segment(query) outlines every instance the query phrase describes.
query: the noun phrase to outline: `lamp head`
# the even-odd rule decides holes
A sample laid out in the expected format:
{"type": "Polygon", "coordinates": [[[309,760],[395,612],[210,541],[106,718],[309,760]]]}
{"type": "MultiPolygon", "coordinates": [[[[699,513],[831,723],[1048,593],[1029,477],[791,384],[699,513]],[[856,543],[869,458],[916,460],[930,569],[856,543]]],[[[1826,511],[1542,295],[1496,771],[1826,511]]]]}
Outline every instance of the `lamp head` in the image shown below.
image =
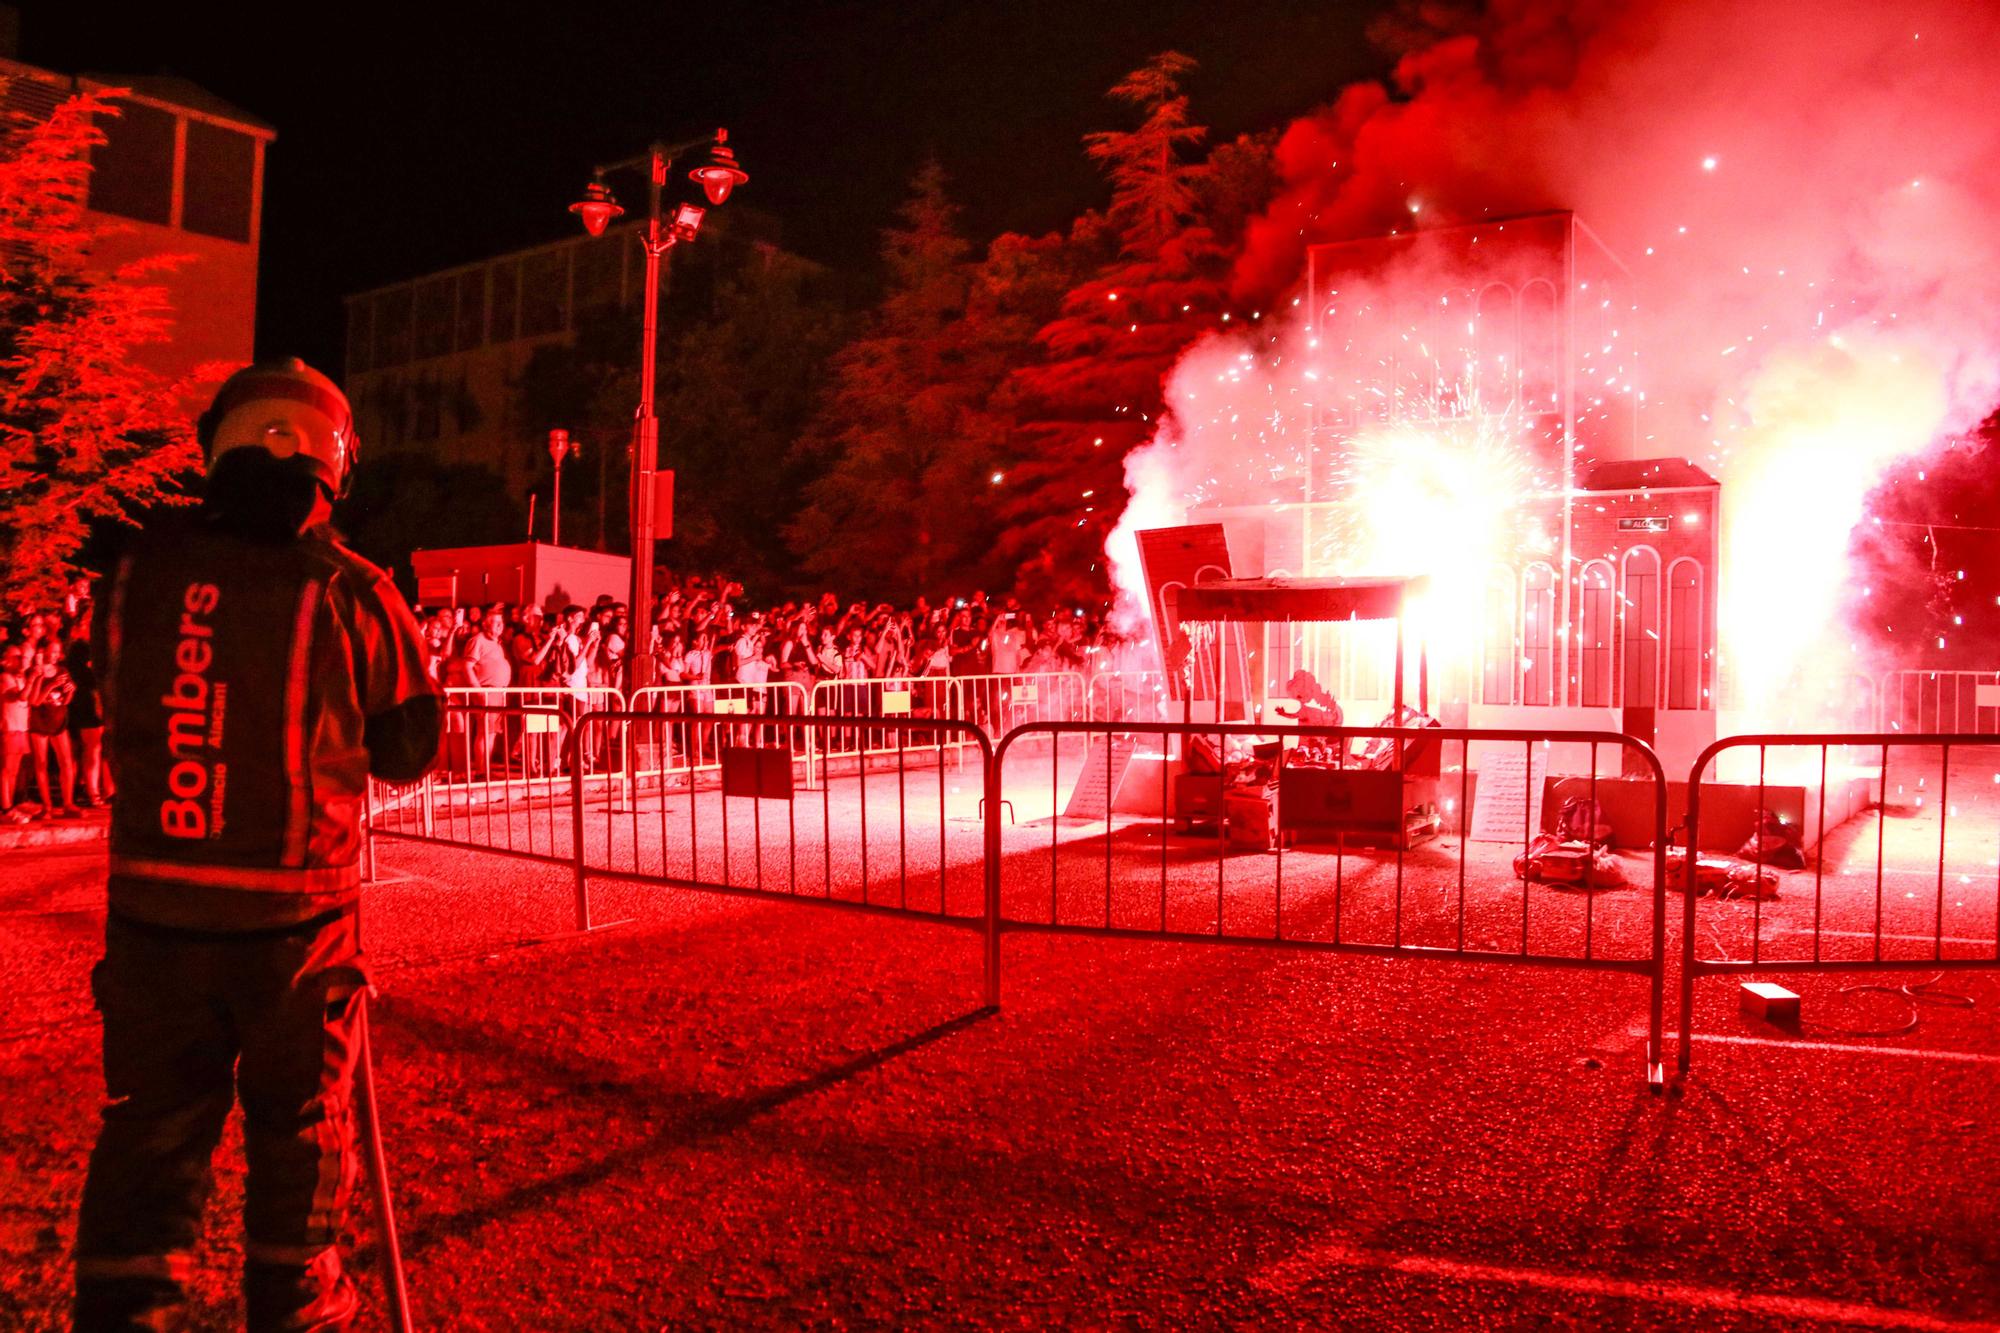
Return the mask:
{"type": "Polygon", "coordinates": [[[690,178],[701,185],[710,203],[716,205],[724,203],[734,188],[749,181],[748,174],[740,168],[732,149],[728,145],[728,130],[718,129],[715,140],[702,161],[689,172],[690,178]]]}
{"type": "Polygon", "coordinates": [[[611,221],[624,213],[600,175],[588,185],[582,199],[569,206],[569,211],[579,216],[588,234],[593,237],[601,236],[611,221]]]}

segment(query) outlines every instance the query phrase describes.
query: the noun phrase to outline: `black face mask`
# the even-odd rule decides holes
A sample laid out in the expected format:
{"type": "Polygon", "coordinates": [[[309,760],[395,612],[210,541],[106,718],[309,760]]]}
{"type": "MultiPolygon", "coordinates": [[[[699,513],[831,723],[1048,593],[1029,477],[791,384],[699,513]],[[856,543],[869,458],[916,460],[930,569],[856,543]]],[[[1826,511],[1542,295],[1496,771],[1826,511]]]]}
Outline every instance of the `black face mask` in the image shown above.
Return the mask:
{"type": "Polygon", "coordinates": [[[282,543],[296,538],[305,527],[323,490],[309,460],[296,456],[281,459],[259,448],[234,449],[217,460],[208,481],[203,503],[203,518],[220,528],[256,540],[282,543]]]}

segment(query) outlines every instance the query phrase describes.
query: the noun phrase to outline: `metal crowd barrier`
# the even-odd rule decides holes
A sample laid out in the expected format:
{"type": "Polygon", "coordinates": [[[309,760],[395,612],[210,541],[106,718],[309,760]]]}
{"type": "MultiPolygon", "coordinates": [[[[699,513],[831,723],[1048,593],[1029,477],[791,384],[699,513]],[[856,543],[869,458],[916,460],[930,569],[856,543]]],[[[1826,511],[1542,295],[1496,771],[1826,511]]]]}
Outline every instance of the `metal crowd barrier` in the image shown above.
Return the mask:
{"type": "Polygon", "coordinates": [[[1082,721],[1087,715],[1088,690],[1085,676],[1072,672],[963,675],[950,678],[955,698],[953,716],[973,722],[992,740],[1029,723],[1082,721]]]}
{"type": "Polygon", "coordinates": [[[575,859],[566,809],[587,783],[585,778],[563,762],[560,749],[545,767],[535,755],[545,738],[552,743],[565,739],[566,716],[558,707],[490,704],[456,698],[448,700],[444,751],[440,765],[415,783],[398,785],[371,780],[366,808],[370,835],[407,838],[562,863],[575,859]]]}
{"type": "MultiPolygon", "coordinates": [[[[791,711],[804,691],[777,685],[733,687],[764,700],[765,712],[697,708],[704,692],[720,706],[731,687],[666,687],[637,697],[638,707],[573,716],[564,707],[451,700],[446,762],[433,776],[403,788],[371,783],[369,832],[521,856],[573,868],[579,929],[590,927],[589,876],[600,875],[842,905],[974,926],[987,934],[987,1003],[997,1003],[1001,930],[1086,934],[1583,969],[1644,977],[1649,985],[1648,1078],[1661,1082],[1669,864],[1687,886],[1706,887],[1693,862],[1720,816],[1710,771],[1725,753],[1754,751],[1755,775],[1737,801],[1761,812],[1781,776],[1810,801],[1810,896],[1753,891],[1687,895],[1681,919],[1681,1074],[1690,1068],[1699,977],[1764,972],[1940,971],[2000,967],[2000,886],[1990,817],[2000,799],[2000,738],[1985,733],[1732,736],[1705,749],[1688,777],[1687,855],[1668,854],[1668,792],[1658,759],[1644,744],[1611,732],[1297,727],[1246,724],[1041,721],[1015,727],[995,744],[970,717],[791,711]],[[1637,774],[1619,786],[1622,820],[1620,878],[1639,892],[1604,895],[1592,881],[1559,887],[1531,870],[1537,837],[1555,822],[1540,802],[1538,752],[1561,745],[1578,770],[1553,790],[1597,803],[1600,771],[1637,774]],[[1233,791],[1225,761],[1230,745],[1318,747],[1314,765],[1280,770],[1275,801],[1255,786],[1233,791]],[[1363,814],[1406,816],[1414,791],[1457,839],[1412,845],[1408,822],[1361,859],[1363,814]],[[1840,871],[1867,859],[1865,810],[1873,809],[1873,870],[1840,871]],[[944,762],[976,751],[976,775],[944,762]],[[561,747],[549,765],[536,752],[553,735],[561,747]],[[1199,773],[1187,761],[1204,744],[1212,759],[1199,773]],[[1771,764],[1776,750],[1805,753],[1803,762],[1771,764]],[[1211,831],[1214,847],[1167,831],[1211,831]],[[1874,764],[1858,787],[1849,766],[1874,764]]],[[[950,710],[952,678],[935,679],[930,704],[950,710]]],[[[840,681],[811,702],[870,684],[840,681]]]]}
{"type": "Polygon", "coordinates": [[[1908,734],[1959,734],[2000,735],[2000,672],[1992,671],[1906,669],[1885,672],[1875,684],[1879,711],[1874,725],[1878,731],[1908,734]]]}
{"type": "MultiPolygon", "coordinates": [[[[963,716],[953,676],[851,679],[818,681],[812,689],[810,715],[895,721],[958,720],[963,716]]],[[[809,733],[814,757],[822,773],[833,760],[858,762],[898,752],[900,731],[873,725],[866,727],[813,728],[809,733]]],[[[944,746],[958,756],[969,743],[965,729],[948,728],[940,734],[957,738],[944,746]]]]}
{"type": "MultiPolygon", "coordinates": [[[[563,772],[561,760],[569,727],[577,717],[593,709],[624,708],[624,696],[616,687],[596,686],[577,689],[547,686],[494,688],[454,687],[444,689],[446,730],[444,783],[481,784],[489,779],[488,767],[501,764],[526,776],[556,776],[563,772]],[[497,721],[503,733],[497,739],[498,753],[475,765],[471,748],[459,740],[468,706],[518,706],[525,711],[517,718],[497,721]]],[[[609,766],[593,757],[592,772],[609,766]]]]}
{"type": "Polygon", "coordinates": [[[1026,857],[1003,860],[1002,928],[1586,969],[1644,977],[1649,985],[1648,1079],[1662,1085],[1667,784],[1659,761],[1647,745],[1614,732],[1300,727],[1277,730],[1261,724],[1035,723],[1008,733],[995,752],[987,801],[989,822],[1000,803],[1008,758],[1025,738],[1038,734],[1089,736],[1083,771],[1063,774],[1063,747],[1051,744],[1047,757],[1051,806],[1045,876],[1026,857]],[[1540,804],[1533,750],[1554,743],[1588,748],[1589,768],[1570,782],[1596,802],[1600,752],[1638,758],[1646,788],[1640,911],[1623,910],[1632,900],[1608,900],[1600,912],[1597,885],[1555,888],[1510,865],[1515,846],[1526,856],[1549,820],[1529,817],[1540,804]],[[1522,790],[1489,789],[1477,797],[1519,813],[1498,817],[1511,838],[1472,869],[1473,846],[1460,827],[1455,858],[1409,847],[1408,798],[1424,790],[1441,819],[1447,803],[1462,827],[1477,794],[1470,771],[1443,772],[1438,763],[1446,742],[1523,748],[1522,790]],[[1280,777],[1276,800],[1232,790],[1224,762],[1210,775],[1174,774],[1169,743],[1188,749],[1199,739],[1212,740],[1219,761],[1232,741],[1320,746],[1332,764],[1282,774],[1338,773],[1326,779],[1280,777]],[[1064,842],[1060,828],[1064,797],[1103,763],[1102,835],[1064,842]],[[1376,827],[1397,823],[1391,868],[1375,857],[1350,869],[1349,846],[1364,806],[1373,806],[1376,827]],[[1217,840],[1213,856],[1169,843],[1169,822],[1213,826],[1217,840]],[[1132,804],[1151,807],[1153,820],[1118,824],[1108,810],[1117,788],[1134,783],[1132,804]],[[1352,755],[1355,741],[1373,741],[1392,767],[1366,770],[1352,755]],[[1331,844],[1331,854],[1291,851],[1292,838],[1311,836],[1331,844]],[[1231,858],[1231,844],[1243,835],[1269,857],[1231,858]],[[1142,757],[1158,771],[1120,778],[1121,768],[1142,757]]]}
{"type": "Polygon", "coordinates": [[[1136,721],[1149,722],[1169,720],[1167,709],[1170,701],[1165,674],[1159,671],[1128,671],[1112,670],[1097,673],[1088,679],[1085,720],[1094,722],[1115,721],[1136,721]]]}
{"type": "MultiPolygon", "coordinates": [[[[1701,977],[1765,972],[1822,973],[1941,971],[2000,968],[2000,886],[1986,841],[1953,861],[1950,834],[1959,815],[1952,788],[1952,755],[1977,748],[2000,763],[2000,738],[1989,733],[1903,734],[1879,732],[1811,735],[1743,735],[1716,740],[1697,757],[1688,779],[1687,849],[1681,869],[1685,900],[1682,924],[1679,1071],[1685,1077],[1691,1065],[1696,981],[1701,977]],[[1800,838],[1813,875],[1809,916],[1763,888],[1784,882],[1776,870],[1761,868],[1742,882],[1699,886],[1696,862],[1701,848],[1705,777],[1719,755],[1754,748],[1757,755],[1755,818],[1760,824],[1770,788],[1781,784],[1768,767],[1771,750],[1817,752],[1817,764],[1784,765],[1785,785],[1805,790],[1817,817],[1809,827],[1819,836],[1800,838]],[[1865,837],[1855,813],[1872,805],[1874,812],[1874,869],[1856,886],[1851,873],[1827,874],[1828,837],[1865,837]],[[1889,849],[1891,815],[1917,822],[1909,845],[1923,847],[1924,864],[1916,868],[1894,865],[1889,849]],[[1870,760],[1878,768],[1865,805],[1846,786],[1857,781],[1851,768],[1870,760]],[[1936,866],[1928,864],[1931,842],[1920,821],[1936,817],[1936,866]],[[1992,910],[1969,905],[1987,885],[1995,888],[1992,910]],[[1912,753],[1899,778],[1892,778],[1892,755],[1912,753]],[[1827,828],[1830,788],[1834,793],[1835,828],[1827,828]],[[1958,924],[1947,930],[1948,910],[1956,912],[1958,924]]],[[[1991,799],[2000,775],[1997,771],[1968,798],[1968,805],[1991,799]]]]}
{"type": "Polygon", "coordinates": [[[655,715],[672,719],[663,726],[645,731],[626,771],[628,791],[643,779],[664,776],[691,782],[694,774],[718,772],[722,764],[721,746],[724,741],[786,747],[811,775],[814,731],[794,721],[812,712],[812,701],[804,686],[791,682],[654,686],[635,691],[628,703],[600,711],[655,715]],[[682,720],[689,715],[727,715],[742,718],[741,725],[728,729],[706,728],[682,720]]]}
{"type": "Polygon", "coordinates": [[[578,930],[592,928],[588,878],[604,876],[778,899],[805,899],[839,907],[963,926],[982,932],[985,1004],[998,1004],[998,926],[994,848],[997,830],[976,814],[992,765],[992,744],[963,720],[803,714],[782,723],[746,724],[743,713],[627,711],[591,713],[578,721],[570,740],[573,754],[599,746],[637,753],[667,745],[674,727],[697,735],[691,745],[716,756],[720,782],[706,787],[675,783],[672,768],[636,769],[622,804],[588,808],[582,783],[572,788],[570,809],[578,930]],[[794,795],[794,749],[761,743],[757,732],[767,729],[815,732],[814,750],[824,750],[827,734],[866,731],[883,736],[896,764],[858,765],[851,775],[828,777],[817,789],[818,801],[794,795]],[[948,747],[979,753],[978,782],[952,784],[941,758],[948,747]],[[953,827],[954,820],[974,826],[970,835],[953,827]],[[912,757],[930,761],[913,769],[912,757]]]}

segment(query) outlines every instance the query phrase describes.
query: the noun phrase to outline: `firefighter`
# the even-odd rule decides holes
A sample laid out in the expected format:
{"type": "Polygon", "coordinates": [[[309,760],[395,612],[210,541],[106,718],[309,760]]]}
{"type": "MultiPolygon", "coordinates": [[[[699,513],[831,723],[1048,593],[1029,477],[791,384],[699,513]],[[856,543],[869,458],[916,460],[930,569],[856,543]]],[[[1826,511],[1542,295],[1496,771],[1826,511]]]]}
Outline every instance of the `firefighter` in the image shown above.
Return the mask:
{"type": "Polygon", "coordinates": [[[242,1102],[247,1166],[244,1285],[249,1329],[345,1330],[360,1304],[336,1246],[357,1165],[352,1108],[358,994],[368,985],[358,935],[360,819],[368,776],[410,782],[429,770],[439,750],[440,704],[412,615],[386,575],[343,547],[329,528],[331,505],[350,483],[356,446],[352,409],[333,382],[295,359],[252,365],[229,378],[196,426],[209,469],[203,503],[193,520],[148,529],[118,567],[100,629],[110,762],[118,784],[111,834],[105,955],[90,978],[102,1020],[106,1102],[78,1219],[74,1318],[77,1329],[171,1329],[186,1317],[185,1283],[211,1178],[211,1157],[234,1099],[242,1102]]]}

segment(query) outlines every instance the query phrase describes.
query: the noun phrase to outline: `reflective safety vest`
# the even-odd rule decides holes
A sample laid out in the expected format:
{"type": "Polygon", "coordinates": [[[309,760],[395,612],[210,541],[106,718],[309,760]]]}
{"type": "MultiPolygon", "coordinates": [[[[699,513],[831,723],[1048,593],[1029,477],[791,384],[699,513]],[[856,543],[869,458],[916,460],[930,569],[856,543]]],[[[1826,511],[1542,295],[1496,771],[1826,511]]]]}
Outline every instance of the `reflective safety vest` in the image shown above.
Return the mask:
{"type": "Polygon", "coordinates": [[[148,534],[118,568],[103,633],[107,755],[117,787],[111,832],[110,905],[118,913],[162,925],[222,931],[281,927],[351,904],[358,895],[361,806],[370,772],[404,781],[419,776],[437,750],[439,700],[424,668],[422,642],[408,607],[385,574],[322,534],[279,545],[255,541],[199,521],[148,534]]]}

